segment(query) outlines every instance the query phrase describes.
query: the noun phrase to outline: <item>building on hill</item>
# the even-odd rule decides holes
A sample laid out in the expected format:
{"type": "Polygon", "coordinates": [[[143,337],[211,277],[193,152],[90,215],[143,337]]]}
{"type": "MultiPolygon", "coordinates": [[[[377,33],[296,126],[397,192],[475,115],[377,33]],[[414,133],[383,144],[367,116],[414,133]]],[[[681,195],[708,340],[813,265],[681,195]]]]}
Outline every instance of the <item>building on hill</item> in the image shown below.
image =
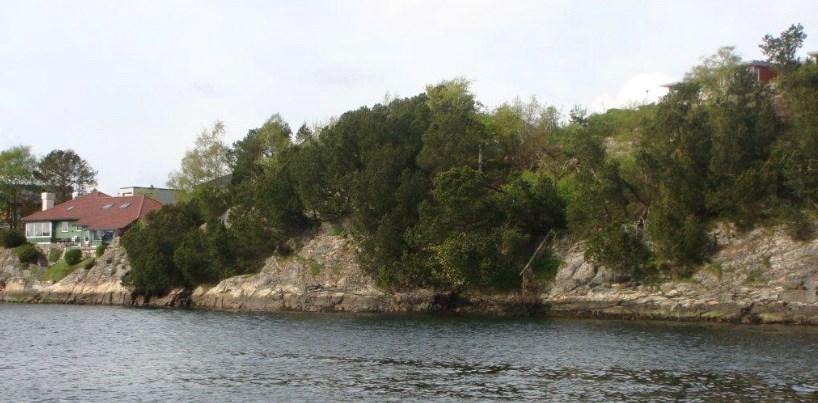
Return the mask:
{"type": "Polygon", "coordinates": [[[743,64],[750,72],[755,80],[764,84],[768,84],[777,77],[779,73],[777,65],[769,62],[754,60],[743,64]]]}
{"type": "MultiPolygon", "coordinates": [[[[764,84],[769,84],[779,75],[779,68],[776,64],[764,61],[755,60],[743,63],[740,65],[746,68],[755,80],[764,84]]],[[[661,85],[661,86],[667,88],[671,92],[675,90],[685,82],[683,81],[677,81],[661,85]]]]}
{"type": "Polygon", "coordinates": [[[151,186],[137,186],[121,187],[118,193],[119,197],[142,195],[147,196],[163,204],[163,205],[174,204],[177,202],[177,196],[178,190],[174,189],[154,187],[152,184],[151,186]]]}
{"type": "Polygon", "coordinates": [[[25,234],[28,242],[41,244],[60,243],[89,246],[110,242],[121,235],[135,222],[163,206],[160,202],[144,195],[122,196],[115,197],[96,191],[59,204],[54,206],[54,193],[42,193],[42,210],[22,218],[25,225],[25,234]]]}
{"type": "Polygon", "coordinates": [[[818,63],[818,51],[813,51],[815,52],[808,52],[808,55],[813,58],[814,58],[816,63],[818,63]]]}

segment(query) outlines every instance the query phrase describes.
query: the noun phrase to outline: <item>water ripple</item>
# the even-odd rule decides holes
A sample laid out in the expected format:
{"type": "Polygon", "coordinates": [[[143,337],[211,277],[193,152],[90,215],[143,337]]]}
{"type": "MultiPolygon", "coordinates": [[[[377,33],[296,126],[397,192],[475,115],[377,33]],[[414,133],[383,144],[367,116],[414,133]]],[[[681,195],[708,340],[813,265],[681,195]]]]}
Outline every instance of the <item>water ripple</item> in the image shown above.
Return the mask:
{"type": "Polygon", "coordinates": [[[0,305],[0,401],[218,401],[393,400],[681,401],[818,401],[818,329],[794,327],[705,325],[606,321],[563,321],[416,316],[229,313],[72,306],[0,305]]]}

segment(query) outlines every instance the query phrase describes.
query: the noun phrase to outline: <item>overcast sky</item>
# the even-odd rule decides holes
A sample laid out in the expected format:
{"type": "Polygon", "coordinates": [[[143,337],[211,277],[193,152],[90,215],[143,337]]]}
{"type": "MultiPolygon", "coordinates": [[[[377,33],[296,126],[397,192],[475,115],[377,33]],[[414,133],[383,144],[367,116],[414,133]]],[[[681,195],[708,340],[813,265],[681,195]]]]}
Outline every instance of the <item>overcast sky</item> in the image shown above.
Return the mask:
{"type": "Polygon", "coordinates": [[[818,50],[818,1],[533,1],[243,1],[19,1],[0,1],[0,148],[25,143],[41,156],[54,148],[73,148],[99,171],[99,189],[112,194],[125,185],[163,185],[201,129],[220,119],[226,124],[228,142],[237,140],[274,113],[280,113],[295,130],[302,122],[319,122],[357,107],[380,102],[386,93],[407,97],[423,91],[425,85],[460,76],[473,81],[473,92],[484,105],[492,108],[515,97],[533,97],[566,111],[576,103],[598,110],[660,97],[660,84],[679,79],[692,65],[721,46],[732,44],[745,59],[761,58],[757,45],[765,33],[778,33],[793,23],[802,22],[808,35],[803,51],[818,50]]]}

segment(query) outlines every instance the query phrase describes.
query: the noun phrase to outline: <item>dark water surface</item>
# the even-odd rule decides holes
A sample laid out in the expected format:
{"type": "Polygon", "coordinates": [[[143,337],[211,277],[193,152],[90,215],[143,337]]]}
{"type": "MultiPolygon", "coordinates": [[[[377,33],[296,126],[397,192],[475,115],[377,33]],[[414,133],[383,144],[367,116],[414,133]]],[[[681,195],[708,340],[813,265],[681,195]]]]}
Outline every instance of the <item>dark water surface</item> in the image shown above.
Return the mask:
{"type": "Polygon", "coordinates": [[[469,399],[639,401],[649,400],[738,401],[758,400],[817,401],[818,395],[818,329],[801,327],[751,326],[570,320],[497,319],[450,317],[319,314],[263,314],[52,305],[0,305],[0,400],[156,401],[427,400],[458,400],[469,399]]]}

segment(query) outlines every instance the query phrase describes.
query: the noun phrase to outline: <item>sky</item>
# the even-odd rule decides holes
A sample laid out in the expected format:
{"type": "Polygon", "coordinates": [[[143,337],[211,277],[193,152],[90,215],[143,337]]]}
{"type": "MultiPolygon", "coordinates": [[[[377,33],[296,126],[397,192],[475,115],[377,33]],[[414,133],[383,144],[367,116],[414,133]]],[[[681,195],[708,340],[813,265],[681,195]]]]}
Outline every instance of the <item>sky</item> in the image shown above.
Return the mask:
{"type": "Polygon", "coordinates": [[[386,96],[410,96],[423,92],[426,85],[458,77],[469,79],[477,99],[489,109],[514,99],[532,97],[567,112],[575,104],[596,111],[653,101],[665,93],[660,85],[680,79],[688,69],[722,46],[733,46],[744,59],[761,59],[758,43],[765,33],[778,34],[791,24],[801,22],[808,36],[801,54],[818,50],[818,3],[814,1],[475,1],[186,1],[8,1],[0,0],[0,148],[28,144],[38,156],[55,149],[73,149],[99,171],[98,188],[110,194],[127,185],[163,186],[201,130],[219,120],[227,127],[226,142],[233,143],[277,112],[295,129],[303,123],[320,123],[349,110],[383,101],[386,96]]]}

